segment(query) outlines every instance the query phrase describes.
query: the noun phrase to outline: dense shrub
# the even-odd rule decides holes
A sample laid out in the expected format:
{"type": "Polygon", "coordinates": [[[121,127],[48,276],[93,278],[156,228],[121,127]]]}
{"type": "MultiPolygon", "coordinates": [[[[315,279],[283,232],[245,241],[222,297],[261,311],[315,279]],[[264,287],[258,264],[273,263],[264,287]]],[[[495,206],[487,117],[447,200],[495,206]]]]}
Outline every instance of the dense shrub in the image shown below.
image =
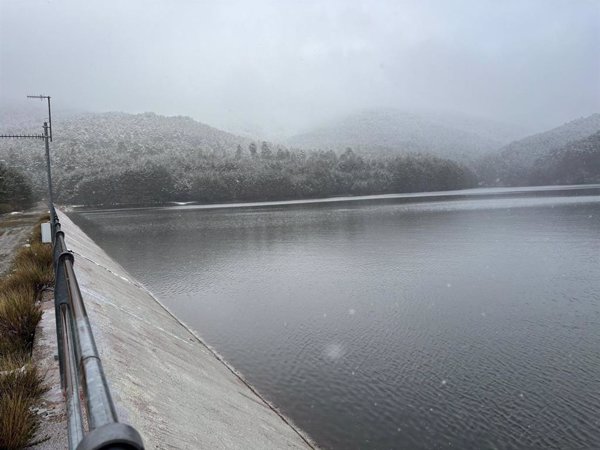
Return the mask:
{"type": "Polygon", "coordinates": [[[0,161],[0,213],[16,210],[20,210],[25,209],[31,206],[33,202],[33,196],[31,186],[24,176],[17,170],[8,167],[0,161]]]}

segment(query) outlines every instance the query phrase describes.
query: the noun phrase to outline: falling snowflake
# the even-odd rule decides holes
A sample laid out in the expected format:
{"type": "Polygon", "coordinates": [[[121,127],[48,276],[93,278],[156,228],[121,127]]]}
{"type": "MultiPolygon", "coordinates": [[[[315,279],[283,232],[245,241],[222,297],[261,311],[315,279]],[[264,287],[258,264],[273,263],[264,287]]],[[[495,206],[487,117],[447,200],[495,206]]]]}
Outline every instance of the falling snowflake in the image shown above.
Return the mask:
{"type": "Polygon", "coordinates": [[[342,345],[335,343],[329,343],[325,348],[323,352],[324,356],[331,361],[336,361],[343,357],[345,353],[345,349],[342,345]]]}

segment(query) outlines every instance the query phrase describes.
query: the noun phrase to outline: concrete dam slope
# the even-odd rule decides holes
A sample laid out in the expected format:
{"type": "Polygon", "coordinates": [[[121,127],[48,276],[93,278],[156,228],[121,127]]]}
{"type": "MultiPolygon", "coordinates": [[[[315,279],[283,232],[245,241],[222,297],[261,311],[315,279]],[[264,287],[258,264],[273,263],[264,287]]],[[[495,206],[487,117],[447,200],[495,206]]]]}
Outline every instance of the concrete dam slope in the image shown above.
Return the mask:
{"type": "Polygon", "coordinates": [[[120,421],[133,425],[141,433],[146,449],[305,449],[316,448],[309,438],[263,399],[193,333],[100,248],[61,211],[57,211],[68,248],[75,253],[75,270],[111,391],[116,404],[120,421]]]}

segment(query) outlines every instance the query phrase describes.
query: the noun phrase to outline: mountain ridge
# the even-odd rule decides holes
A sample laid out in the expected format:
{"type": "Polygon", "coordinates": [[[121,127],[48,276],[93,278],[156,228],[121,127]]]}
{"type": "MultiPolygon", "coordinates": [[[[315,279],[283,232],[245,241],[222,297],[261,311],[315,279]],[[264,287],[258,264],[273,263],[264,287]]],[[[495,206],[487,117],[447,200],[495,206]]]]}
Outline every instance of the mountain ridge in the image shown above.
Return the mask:
{"type": "Polygon", "coordinates": [[[535,184],[583,184],[600,183],[600,131],[599,131],[585,138],[571,142],[562,147],[554,149],[548,154],[537,160],[530,176],[530,183],[535,184]]]}
{"type": "Polygon", "coordinates": [[[437,156],[454,158],[462,161],[469,160],[497,149],[511,141],[513,136],[523,136],[523,131],[509,131],[510,126],[499,125],[491,121],[458,114],[412,112],[391,108],[376,108],[348,115],[307,132],[293,136],[286,141],[290,145],[305,148],[314,148],[331,149],[339,151],[349,147],[364,153],[401,153],[412,152],[427,153],[437,156]],[[485,132],[477,133],[472,130],[487,128],[485,132]]]}
{"type": "Polygon", "coordinates": [[[483,157],[478,163],[477,170],[483,182],[488,185],[514,185],[526,183],[536,162],[550,154],[554,150],[559,149],[573,142],[589,137],[600,130],[600,113],[595,113],[589,116],[578,118],[546,131],[534,134],[508,144],[495,153],[483,157]]]}

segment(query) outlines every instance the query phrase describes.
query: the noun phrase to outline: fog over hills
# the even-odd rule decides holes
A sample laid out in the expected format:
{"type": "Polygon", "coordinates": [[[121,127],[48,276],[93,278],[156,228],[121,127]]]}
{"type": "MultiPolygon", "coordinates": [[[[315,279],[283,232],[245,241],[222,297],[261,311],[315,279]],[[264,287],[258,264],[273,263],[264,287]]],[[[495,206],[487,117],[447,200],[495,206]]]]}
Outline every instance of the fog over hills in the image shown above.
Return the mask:
{"type": "Polygon", "coordinates": [[[368,110],[353,114],[308,132],[294,136],[287,141],[290,145],[306,148],[316,148],[340,150],[349,147],[361,153],[369,154],[382,152],[395,154],[410,152],[428,153],[442,157],[452,158],[462,161],[468,161],[500,148],[515,139],[526,135],[527,131],[522,128],[464,115],[436,112],[409,112],[388,108],[368,110]]]}
{"type": "MultiPolygon", "coordinates": [[[[239,200],[269,198],[275,191],[280,197],[299,198],[303,195],[375,193],[463,186],[468,186],[474,177],[463,171],[462,163],[474,171],[482,185],[521,185],[596,180],[600,172],[595,160],[599,141],[589,137],[600,130],[600,113],[578,119],[550,130],[507,143],[509,139],[522,134],[523,130],[489,121],[442,113],[407,113],[392,109],[376,109],[350,115],[328,126],[290,139],[285,146],[235,135],[182,116],[167,117],[152,113],[130,114],[120,112],[102,113],[86,113],[58,110],[54,116],[54,141],[52,145],[52,159],[58,196],[84,201],[96,195],[103,183],[114,185],[113,196],[121,195],[118,186],[132,186],[124,181],[136,174],[148,184],[153,177],[162,176],[171,187],[165,198],[202,198],[206,201],[235,199],[239,200]],[[446,166],[461,183],[447,182],[438,186],[429,181],[423,184],[419,177],[431,178],[446,166]],[[459,162],[456,168],[451,161],[434,160],[431,155],[459,162]],[[393,159],[417,153],[423,156],[406,159],[393,159]],[[544,176],[540,171],[544,166],[552,177],[544,176]],[[372,179],[388,181],[376,186],[372,179]],[[229,197],[220,198],[221,192],[230,192],[229,197]],[[208,197],[202,197],[207,191],[213,193],[208,197]]],[[[0,140],[0,158],[7,166],[19,169],[31,180],[36,191],[42,193],[45,186],[45,161],[42,142],[27,140],[0,140]]],[[[35,116],[24,110],[13,112],[0,109],[0,133],[39,133],[43,114],[39,107],[35,116]]]]}
{"type": "MultiPolygon", "coordinates": [[[[250,201],[313,198],[321,196],[352,195],[455,189],[474,186],[476,179],[472,171],[456,162],[427,155],[409,155],[390,157],[364,158],[349,149],[343,152],[293,150],[266,142],[254,141],[225,132],[185,117],[167,117],[149,113],[140,114],[110,113],[97,114],[84,113],[54,120],[54,141],[52,145],[52,164],[56,199],[63,202],[89,204],[153,204],[171,201],[198,201],[205,202],[250,201]]],[[[45,161],[42,141],[4,140],[0,142],[0,158],[10,167],[18,168],[31,180],[37,193],[43,195],[45,184],[45,161]]],[[[39,132],[35,127],[0,127],[3,133],[39,132]]]]}
{"type": "Polygon", "coordinates": [[[478,169],[479,176],[489,185],[510,185],[527,184],[530,176],[530,172],[534,169],[539,160],[546,157],[555,151],[571,143],[588,137],[600,130],[600,113],[596,113],[587,117],[579,118],[547,131],[533,135],[511,143],[502,148],[496,153],[486,156],[480,161],[478,169]]]}

